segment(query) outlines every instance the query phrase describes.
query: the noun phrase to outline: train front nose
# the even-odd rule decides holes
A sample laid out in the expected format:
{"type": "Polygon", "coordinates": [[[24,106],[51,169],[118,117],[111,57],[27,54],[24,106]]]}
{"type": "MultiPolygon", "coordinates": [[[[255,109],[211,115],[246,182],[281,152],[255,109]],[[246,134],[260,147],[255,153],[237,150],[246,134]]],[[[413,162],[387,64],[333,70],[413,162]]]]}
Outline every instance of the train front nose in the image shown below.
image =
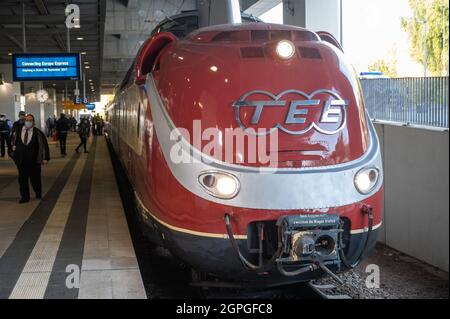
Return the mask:
{"type": "MultiPolygon", "coordinates": [[[[210,155],[220,160],[246,166],[307,167],[329,166],[351,161],[361,156],[367,150],[369,142],[367,122],[358,80],[351,65],[347,63],[340,50],[321,41],[316,34],[303,29],[279,30],[274,27],[260,27],[252,26],[220,31],[216,28],[202,29],[172,47],[160,58],[159,71],[155,73],[159,91],[166,102],[166,109],[175,126],[187,129],[191,138],[196,132],[196,121],[200,121],[202,131],[213,128],[220,132],[219,141],[213,141],[221,150],[210,155]],[[276,158],[269,163],[263,161],[264,156],[251,154],[249,148],[246,155],[237,150],[226,150],[225,139],[228,129],[237,129],[247,134],[263,138],[277,132],[276,158]]],[[[197,146],[203,150],[211,141],[200,137],[197,146]]]]}
{"type": "Polygon", "coordinates": [[[171,235],[173,250],[198,269],[227,276],[243,277],[269,269],[288,277],[316,270],[323,266],[338,269],[342,263],[341,252],[345,249],[350,263],[359,258],[361,252],[373,244],[373,236],[369,244],[365,231],[380,226],[383,175],[377,136],[366,115],[359,84],[356,74],[339,49],[321,41],[316,34],[299,28],[263,25],[259,26],[221,26],[202,29],[183,40],[171,44],[157,60],[157,66],[147,84],[157,136],[168,168],[174,179],[167,184],[172,199],[164,208],[179,230],[184,223],[190,226],[191,239],[175,240],[176,235],[171,235]],[[180,150],[183,160],[175,163],[172,158],[174,148],[180,150]],[[267,162],[259,150],[267,144],[271,155],[267,162]],[[193,198],[181,207],[182,198],[193,198]],[[236,139],[242,135],[246,137],[240,145],[236,139]],[[275,135],[276,143],[270,144],[275,135]]]}

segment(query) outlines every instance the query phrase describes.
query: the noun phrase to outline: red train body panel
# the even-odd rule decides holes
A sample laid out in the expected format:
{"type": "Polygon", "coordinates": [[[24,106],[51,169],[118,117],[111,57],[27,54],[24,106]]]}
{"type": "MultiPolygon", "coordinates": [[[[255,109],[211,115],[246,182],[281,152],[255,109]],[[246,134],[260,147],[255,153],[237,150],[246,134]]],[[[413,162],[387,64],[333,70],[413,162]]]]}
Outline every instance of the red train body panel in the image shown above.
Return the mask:
{"type": "MultiPolygon", "coordinates": [[[[324,266],[335,271],[353,267],[367,250],[373,247],[382,218],[383,200],[383,174],[378,139],[365,110],[359,80],[340,49],[305,29],[287,26],[254,23],[245,25],[223,25],[199,29],[180,41],[168,33],[158,33],[144,44],[108,112],[108,135],[133,185],[142,216],[152,238],[170,249],[172,253],[199,271],[231,280],[283,283],[292,279],[307,280],[321,275],[324,266]],[[242,151],[248,151],[250,141],[242,150],[233,145],[231,157],[224,140],[228,129],[259,141],[276,134],[278,144],[274,153],[275,161],[264,162],[261,156],[252,157],[242,151]],[[227,198],[216,192],[221,177],[227,182],[234,181],[235,193],[227,198]],[[194,137],[208,128],[213,128],[220,138],[213,141],[194,137]],[[296,52],[288,58],[279,58],[278,45],[282,42],[296,52]],[[174,148],[187,161],[173,161],[174,148]],[[211,188],[206,183],[212,178],[217,184],[211,188]],[[206,154],[207,146],[214,147],[215,152],[206,154]],[[366,192],[360,189],[371,186],[366,192]]],[[[271,142],[264,139],[265,147],[271,142]]]]}

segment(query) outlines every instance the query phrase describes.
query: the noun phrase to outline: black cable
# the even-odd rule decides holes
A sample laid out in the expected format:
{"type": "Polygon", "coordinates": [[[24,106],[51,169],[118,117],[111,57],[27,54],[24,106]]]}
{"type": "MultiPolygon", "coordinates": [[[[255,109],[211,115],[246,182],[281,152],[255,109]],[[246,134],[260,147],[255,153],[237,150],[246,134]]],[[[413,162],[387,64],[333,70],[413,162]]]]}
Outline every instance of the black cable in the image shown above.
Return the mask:
{"type": "Polygon", "coordinates": [[[367,250],[371,235],[371,234],[373,227],[373,209],[370,207],[368,207],[367,216],[368,214],[368,229],[366,239],[362,250],[360,254],[354,263],[352,264],[349,262],[343,250],[342,243],[342,234],[341,232],[340,238],[341,246],[339,250],[339,254],[342,261],[344,265],[348,268],[352,269],[359,265],[360,262],[363,258],[367,250]]]}
{"type": "MultiPolygon", "coordinates": [[[[281,239],[281,234],[279,229],[278,233],[278,248],[274,255],[270,258],[266,264],[262,264],[261,258],[260,261],[260,265],[255,265],[246,259],[241,253],[238,245],[232,231],[230,220],[230,216],[227,212],[225,215],[225,222],[228,235],[232,247],[243,264],[246,267],[256,271],[262,271],[266,268],[271,267],[275,261],[280,255],[282,250],[281,239]]],[[[262,251],[260,252],[260,259],[262,255],[262,251]]],[[[262,246],[259,247],[262,250],[262,246]]]]}
{"type": "Polygon", "coordinates": [[[313,271],[317,269],[317,266],[313,264],[310,264],[297,270],[293,271],[287,271],[282,267],[281,262],[277,262],[277,267],[280,273],[284,275],[285,276],[290,276],[288,277],[296,276],[309,271],[313,271]]]}
{"type": "Polygon", "coordinates": [[[225,215],[225,221],[228,234],[230,241],[232,246],[239,258],[242,263],[247,267],[254,270],[258,270],[262,267],[255,265],[249,261],[242,255],[240,251],[237,243],[235,239],[231,228],[230,220],[230,216],[227,212],[225,215]]]}

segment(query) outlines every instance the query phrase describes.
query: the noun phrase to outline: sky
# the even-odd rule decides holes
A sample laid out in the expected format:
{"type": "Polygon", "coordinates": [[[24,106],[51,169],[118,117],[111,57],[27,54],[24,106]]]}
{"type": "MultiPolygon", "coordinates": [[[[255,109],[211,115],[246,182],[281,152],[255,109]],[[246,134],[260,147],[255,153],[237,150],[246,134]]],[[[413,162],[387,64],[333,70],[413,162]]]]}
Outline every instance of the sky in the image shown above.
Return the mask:
{"type": "Polygon", "coordinates": [[[397,71],[399,76],[421,76],[423,72],[422,66],[414,61],[410,56],[410,46],[408,35],[400,28],[401,17],[412,17],[412,13],[407,0],[343,0],[343,44],[344,50],[358,71],[362,71],[367,70],[368,65],[379,59],[385,59],[389,60],[396,47],[397,71]]]}
{"type": "MultiPolygon", "coordinates": [[[[400,22],[402,17],[411,17],[412,13],[408,4],[408,0],[343,0],[343,46],[346,54],[352,62],[358,72],[367,71],[369,65],[377,60],[382,59],[389,60],[393,58],[397,60],[397,68],[398,76],[423,76],[423,69],[421,65],[412,60],[410,56],[410,46],[407,34],[400,28],[400,22]],[[392,56],[396,50],[396,57],[392,56]]],[[[264,21],[274,23],[282,23],[283,17],[282,6],[281,4],[259,17],[264,21]]]]}

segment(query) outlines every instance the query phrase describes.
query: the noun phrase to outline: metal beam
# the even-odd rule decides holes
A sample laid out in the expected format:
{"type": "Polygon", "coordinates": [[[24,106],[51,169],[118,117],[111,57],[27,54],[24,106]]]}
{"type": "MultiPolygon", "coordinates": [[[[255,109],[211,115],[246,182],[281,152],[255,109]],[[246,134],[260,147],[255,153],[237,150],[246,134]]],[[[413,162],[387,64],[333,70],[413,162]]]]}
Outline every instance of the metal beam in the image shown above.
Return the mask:
{"type": "Polygon", "coordinates": [[[49,12],[47,8],[46,3],[42,0],[34,0],[34,3],[40,15],[45,15],[43,16],[49,15],[49,12]]]}
{"type": "Polygon", "coordinates": [[[12,36],[7,34],[6,37],[18,47],[22,50],[23,50],[23,46],[21,42],[16,39],[16,38],[12,36]]]}
{"type": "Polygon", "coordinates": [[[100,95],[101,93],[102,74],[103,62],[103,54],[105,33],[106,15],[106,0],[100,0],[99,3],[99,15],[100,19],[99,31],[98,52],[98,78],[99,76],[98,89],[100,95]]]}
{"type": "Polygon", "coordinates": [[[246,10],[260,0],[240,0],[241,8],[242,11],[245,11],[246,10]]]}
{"type": "Polygon", "coordinates": [[[245,8],[245,13],[247,13],[255,16],[259,16],[270,10],[281,3],[283,1],[281,0],[260,0],[249,6],[246,10],[245,8]]]}
{"type": "MultiPolygon", "coordinates": [[[[50,14],[52,15],[45,16],[31,15],[27,15],[27,24],[42,24],[46,25],[51,24],[56,24],[58,25],[65,24],[65,20],[66,18],[64,14],[50,14]]],[[[4,15],[0,15],[0,20],[1,24],[21,24],[21,16],[4,15]]],[[[98,17],[96,16],[82,16],[81,18],[83,25],[88,24],[99,24],[98,17]]]]}
{"type": "Polygon", "coordinates": [[[57,44],[61,50],[63,52],[67,51],[67,48],[62,39],[61,35],[57,34],[53,35],[52,37],[57,44]]]}

